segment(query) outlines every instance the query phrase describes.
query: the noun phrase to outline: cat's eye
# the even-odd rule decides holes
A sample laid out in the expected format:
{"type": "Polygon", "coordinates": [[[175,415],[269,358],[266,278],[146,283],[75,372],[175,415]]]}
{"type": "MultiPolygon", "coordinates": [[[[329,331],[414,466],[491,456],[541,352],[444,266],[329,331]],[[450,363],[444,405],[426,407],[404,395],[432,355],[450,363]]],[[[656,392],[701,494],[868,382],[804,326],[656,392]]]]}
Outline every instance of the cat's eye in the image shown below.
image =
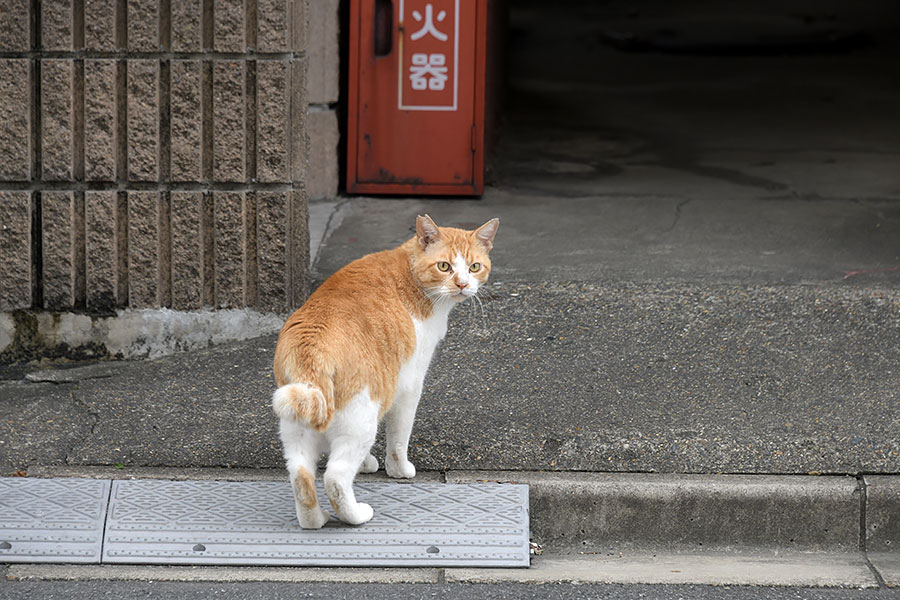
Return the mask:
{"type": "Polygon", "coordinates": [[[470,264],[469,270],[474,273],[474,272],[478,272],[481,268],[481,264],[477,262],[470,264]]]}
{"type": "Polygon", "coordinates": [[[450,270],[450,265],[447,261],[442,261],[435,264],[440,272],[446,272],[450,270]]]}

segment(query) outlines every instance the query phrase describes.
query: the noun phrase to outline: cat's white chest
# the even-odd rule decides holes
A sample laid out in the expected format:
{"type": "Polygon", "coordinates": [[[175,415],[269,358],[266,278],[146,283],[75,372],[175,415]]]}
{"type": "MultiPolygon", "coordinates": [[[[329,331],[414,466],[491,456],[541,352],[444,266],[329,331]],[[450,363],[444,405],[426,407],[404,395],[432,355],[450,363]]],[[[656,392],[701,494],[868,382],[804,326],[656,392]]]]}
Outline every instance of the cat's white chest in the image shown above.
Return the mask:
{"type": "Polygon", "coordinates": [[[421,386],[434,353],[438,345],[446,334],[448,318],[450,308],[442,310],[436,310],[429,318],[422,320],[413,318],[416,337],[416,347],[413,354],[401,368],[398,379],[398,394],[416,392],[421,386]]]}

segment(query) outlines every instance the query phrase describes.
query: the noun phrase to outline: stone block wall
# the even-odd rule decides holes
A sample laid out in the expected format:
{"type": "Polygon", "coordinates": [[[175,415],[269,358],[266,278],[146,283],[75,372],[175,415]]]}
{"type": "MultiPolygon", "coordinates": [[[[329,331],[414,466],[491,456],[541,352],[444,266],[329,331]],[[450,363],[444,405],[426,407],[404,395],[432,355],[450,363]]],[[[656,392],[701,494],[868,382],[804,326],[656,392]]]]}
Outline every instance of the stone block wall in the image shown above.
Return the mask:
{"type": "Polygon", "coordinates": [[[108,314],[119,308],[170,308],[180,310],[253,307],[263,311],[285,312],[301,303],[308,290],[307,190],[307,0],[0,0],[0,311],[31,309],[108,314]]]}
{"type": "Polygon", "coordinates": [[[338,108],[340,97],[340,29],[342,13],[347,0],[312,0],[309,5],[308,72],[308,132],[310,143],[308,188],[310,198],[333,198],[339,193],[339,160],[338,151],[340,138],[338,108]]]}

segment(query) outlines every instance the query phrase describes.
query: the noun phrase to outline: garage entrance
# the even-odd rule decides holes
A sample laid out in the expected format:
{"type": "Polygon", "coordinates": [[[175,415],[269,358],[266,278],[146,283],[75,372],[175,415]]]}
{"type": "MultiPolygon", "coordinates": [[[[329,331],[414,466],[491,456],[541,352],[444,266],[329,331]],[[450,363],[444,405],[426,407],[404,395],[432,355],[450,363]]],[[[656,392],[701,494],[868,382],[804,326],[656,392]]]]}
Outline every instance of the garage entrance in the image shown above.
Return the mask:
{"type": "Polygon", "coordinates": [[[777,3],[637,0],[623,1],[565,0],[549,3],[533,0],[509,2],[508,81],[500,145],[493,158],[489,182],[528,193],[582,195],[628,194],[785,198],[900,198],[900,56],[900,6],[891,2],[824,2],[796,1],[777,3]]]}

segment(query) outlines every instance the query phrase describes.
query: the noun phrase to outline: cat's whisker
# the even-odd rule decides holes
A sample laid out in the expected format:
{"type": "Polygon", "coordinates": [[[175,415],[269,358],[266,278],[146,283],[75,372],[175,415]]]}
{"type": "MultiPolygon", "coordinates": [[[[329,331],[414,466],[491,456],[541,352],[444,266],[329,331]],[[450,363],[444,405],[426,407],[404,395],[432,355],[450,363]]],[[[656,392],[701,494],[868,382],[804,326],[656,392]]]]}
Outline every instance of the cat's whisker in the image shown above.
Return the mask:
{"type": "Polygon", "coordinates": [[[424,288],[425,296],[430,299],[433,306],[436,301],[440,300],[442,296],[441,291],[441,287],[437,286],[437,287],[424,288]]]}
{"type": "Polygon", "coordinates": [[[482,325],[485,330],[487,330],[487,323],[486,316],[484,308],[483,303],[480,297],[479,298],[480,288],[472,297],[476,300],[481,311],[482,319],[482,325]]]}
{"type": "Polygon", "coordinates": [[[422,311],[428,308],[434,308],[434,301],[426,296],[418,301],[418,307],[421,312],[422,311]]]}
{"type": "Polygon", "coordinates": [[[449,294],[446,289],[446,287],[442,284],[425,288],[423,288],[428,295],[435,299],[439,302],[444,303],[450,301],[449,294]]]}
{"type": "Polygon", "coordinates": [[[444,293],[440,292],[430,292],[426,291],[426,296],[431,304],[431,308],[435,308],[439,307],[444,304],[447,303],[448,299],[444,293]]]}
{"type": "Polygon", "coordinates": [[[425,290],[424,299],[428,301],[430,305],[429,308],[434,308],[437,304],[439,300],[439,296],[436,295],[429,290],[425,290]]]}

